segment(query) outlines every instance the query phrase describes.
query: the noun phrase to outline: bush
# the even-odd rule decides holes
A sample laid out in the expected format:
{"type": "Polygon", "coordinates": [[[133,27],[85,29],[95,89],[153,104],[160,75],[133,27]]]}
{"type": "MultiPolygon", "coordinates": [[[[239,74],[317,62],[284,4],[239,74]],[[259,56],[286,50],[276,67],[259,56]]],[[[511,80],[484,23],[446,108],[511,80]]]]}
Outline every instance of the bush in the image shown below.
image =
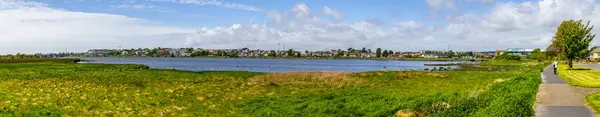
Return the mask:
{"type": "Polygon", "coordinates": [[[134,68],[140,70],[146,70],[150,68],[149,66],[143,65],[138,65],[134,68]]]}
{"type": "Polygon", "coordinates": [[[495,59],[506,60],[521,60],[521,56],[515,55],[509,55],[506,53],[505,53],[501,55],[496,57],[495,59]]]}

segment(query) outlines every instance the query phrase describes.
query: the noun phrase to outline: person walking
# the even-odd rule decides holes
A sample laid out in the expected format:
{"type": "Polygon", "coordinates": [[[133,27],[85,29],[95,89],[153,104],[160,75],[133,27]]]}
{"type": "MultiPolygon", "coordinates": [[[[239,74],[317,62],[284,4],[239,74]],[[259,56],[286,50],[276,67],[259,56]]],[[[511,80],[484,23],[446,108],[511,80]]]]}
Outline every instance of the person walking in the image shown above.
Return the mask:
{"type": "Polygon", "coordinates": [[[553,63],[554,75],[557,75],[557,71],[558,63],[556,61],[554,62],[553,63]]]}

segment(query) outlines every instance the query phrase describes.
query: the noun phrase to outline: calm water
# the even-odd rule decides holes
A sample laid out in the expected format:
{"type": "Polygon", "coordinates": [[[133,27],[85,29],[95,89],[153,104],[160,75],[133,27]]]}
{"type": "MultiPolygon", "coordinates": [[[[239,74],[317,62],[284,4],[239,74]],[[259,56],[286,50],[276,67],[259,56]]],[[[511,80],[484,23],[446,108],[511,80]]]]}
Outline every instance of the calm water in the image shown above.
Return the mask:
{"type": "Polygon", "coordinates": [[[263,72],[277,72],[300,71],[332,71],[355,72],[373,71],[382,70],[398,70],[417,69],[432,68],[432,66],[424,66],[424,64],[457,63],[456,61],[452,62],[428,61],[407,61],[385,60],[334,60],[302,59],[264,59],[242,58],[81,58],[84,60],[92,60],[92,63],[130,64],[142,64],[150,66],[151,68],[168,69],[188,70],[193,71],[220,70],[241,70],[263,72]]]}

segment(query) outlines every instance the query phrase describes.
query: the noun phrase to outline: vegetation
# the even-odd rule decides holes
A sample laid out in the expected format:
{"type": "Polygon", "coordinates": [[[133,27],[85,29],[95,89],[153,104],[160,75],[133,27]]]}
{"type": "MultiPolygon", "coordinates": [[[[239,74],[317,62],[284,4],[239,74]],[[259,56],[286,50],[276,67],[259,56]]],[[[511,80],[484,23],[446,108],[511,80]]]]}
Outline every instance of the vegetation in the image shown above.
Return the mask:
{"type": "Polygon", "coordinates": [[[581,20],[577,21],[573,20],[568,20],[562,22],[559,26],[555,35],[552,46],[553,46],[553,49],[560,49],[559,53],[562,53],[568,60],[568,64],[569,68],[573,68],[572,61],[574,60],[583,59],[589,55],[590,50],[588,50],[591,42],[595,36],[595,34],[590,34],[593,27],[589,25],[589,21],[584,25],[581,20]]]}
{"type": "Polygon", "coordinates": [[[377,48],[376,51],[376,57],[378,58],[382,57],[382,53],[380,52],[382,52],[381,49],[382,48],[377,48]]]}
{"type": "Polygon", "coordinates": [[[549,59],[546,53],[540,51],[542,50],[539,48],[537,48],[533,50],[531,54],[530,52],[530,55],[527,56],[528,59],[537,60],[547,60],[549,59]]]}
{"type": "Polygon", "coordinates": [[[595,88],[599,88],[600,86],[600,71],[594,70],[592,70],[586,67],[580,66],[573,66],[573,68],[569,68],[566,64],[560,64],[558,68],[558,75],[563,79],[569,84],[575,86],[586,87],[595,88]]]}
{"type": "Polygon", "coordinates": [[[586,100],[588,104],[594,111],[594,112],[599,113],[600,111],[600,93],[597,93],[589,95],[586,97],[586,100]]]}
{"type": "Polygon", "coordinates": [[[21,59],[0,59],[0,63],[13,63],[30,62],[48,62],[65,63],[75,63],[80,61],[80,59],[74,58],[23,58],[21,59]]]}
{"type": "MultiPolygon", "coordinates": [[[[457,116],[533,116],[533,105],[540,78],[539,70],[546,64],[530,64],[519,60],[519,70],[505,71],[454,71],[434,72],[412,71],[386,71],[355,73],[321,72],[262,73],[229,71],[193,72],[170,70],[140,69],[139,65],[78,64],[47,61],[46,62],[0,63],[0,116],[381,116],[404,115],[457,116]]],[[[491,65],[501,66],[510,65],[506,60],[491,65]]]]}
{"type": "Polygon", "coordinates": [[[504,53],[496,57],[495,58],[495,59],[500,60],[521,60],[522,57],[518,55],[509,55],[508,53],[504,53]]]}

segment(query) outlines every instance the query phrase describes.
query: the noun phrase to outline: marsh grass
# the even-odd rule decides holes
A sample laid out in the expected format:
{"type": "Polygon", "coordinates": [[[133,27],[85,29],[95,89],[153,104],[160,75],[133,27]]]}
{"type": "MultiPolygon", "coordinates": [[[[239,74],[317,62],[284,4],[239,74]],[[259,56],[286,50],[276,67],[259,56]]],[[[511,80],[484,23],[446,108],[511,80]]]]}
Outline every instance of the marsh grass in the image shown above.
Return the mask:
{"type": "Polygon", "coordinates": [[[137,65],[78,64],[58,62],[28,62],[24,63],[0,63],[0,116],[145,116],[389,116],[400,115],[437,116],[533,116],[532,106],[539,81],[539,71],[532,70],[545,65],[529,66],[513,71],[452,71],[434,72],[412,71],[383,71],[356,73],[332,72],[311,72],[265,73],[233,71],[214,71],[196,72],[172,70],[139,69],[137,65]],[[497,79],[504,79],[500,83],[497,79]]]}
{"type": "Polygon", "coordinates": [[[18,59],[0,59],[0,63],[14,63],[31,62],[45,62],[62,63],[75,63],[80,61],[80,59],[74,58],[20,58],[18,59]]]}

